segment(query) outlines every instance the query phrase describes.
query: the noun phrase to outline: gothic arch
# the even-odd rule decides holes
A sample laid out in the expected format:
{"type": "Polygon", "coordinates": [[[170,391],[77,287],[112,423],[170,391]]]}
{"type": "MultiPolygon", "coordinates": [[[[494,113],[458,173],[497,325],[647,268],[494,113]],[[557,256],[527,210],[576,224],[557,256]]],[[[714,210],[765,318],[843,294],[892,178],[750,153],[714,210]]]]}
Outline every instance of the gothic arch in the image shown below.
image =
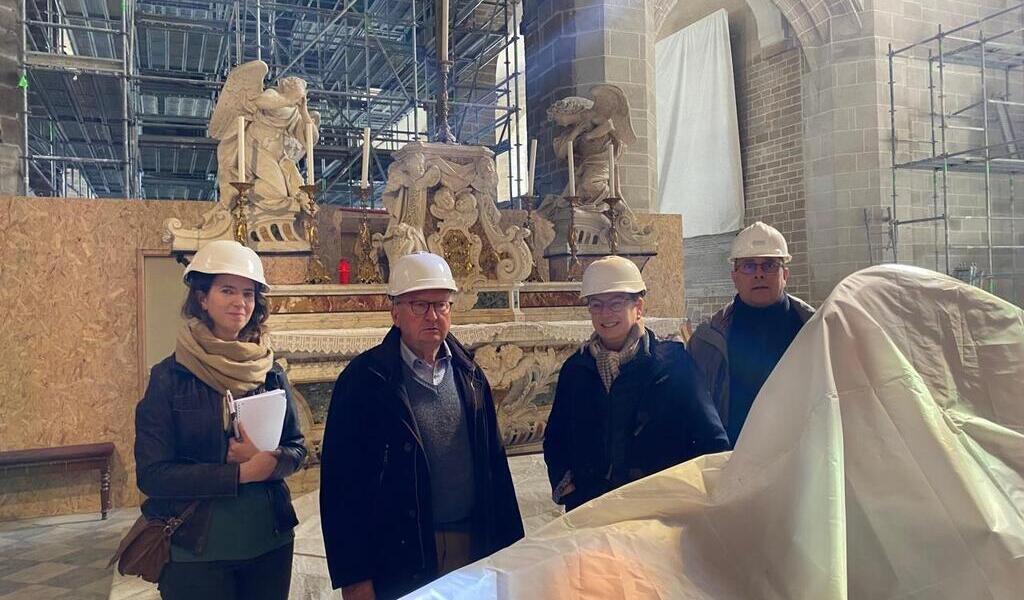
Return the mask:
{"type": "MultiPolygon", "coordinates": [[[[832,32],[837,22],[842,22],[847,29],[860,30],[861,22],[859,14],[862,9],[862,0],[767,0],[778,8],[791,27],[803,49],[812,49],[822,46],[832,39],[832,32]]],[[[657,31],[664,19],[680,0],[652,0],[648,15],[651,20],[652,30],[657,31]]],[[[759,11],[754,6],[758,0],[747,0],[756,15],[759,11]]],[[[805,53],[805,57],[813,65],[813,58],[805,53]]]]}

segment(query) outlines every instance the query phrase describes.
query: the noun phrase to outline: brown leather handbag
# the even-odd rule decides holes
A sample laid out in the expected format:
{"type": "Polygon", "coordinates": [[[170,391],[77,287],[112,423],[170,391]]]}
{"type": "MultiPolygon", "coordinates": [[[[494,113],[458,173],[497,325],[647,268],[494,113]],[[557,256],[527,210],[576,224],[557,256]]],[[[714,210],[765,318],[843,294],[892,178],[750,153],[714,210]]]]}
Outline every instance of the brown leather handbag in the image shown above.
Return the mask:
{"type": "Polygon", "coordinates": [[[166,519],[149,518],[144,515],[140,516],[122,540],[116,552],[106,567],[111,568],[116,561],[120,575],[136,575],[149,582],[157,583],[165,565],[170,559],[171,538],[177,529],[192,515],[199,503],[195,500],[179,516],[166,519]]]}

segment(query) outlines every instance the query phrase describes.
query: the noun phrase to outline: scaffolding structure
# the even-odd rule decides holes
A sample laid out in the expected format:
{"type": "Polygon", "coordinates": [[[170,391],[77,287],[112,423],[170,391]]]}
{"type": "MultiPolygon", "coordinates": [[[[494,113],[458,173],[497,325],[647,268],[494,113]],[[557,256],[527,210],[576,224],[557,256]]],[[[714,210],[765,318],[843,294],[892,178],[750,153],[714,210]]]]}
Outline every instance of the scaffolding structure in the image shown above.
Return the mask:
{"type": "MultiPolygon", "coordinates": [[[[307,80],[310,108],[319,111],[322,119],[315,166],[323,203],[357,205],[362,127],[371,127],[373,152],[371,175],[379,195],[393,151],[410,140],[432,140],[437,68],[434,0],[167,0],[156,2],[123,0],[22,0],[23,47],[21,53],[24,187],[27,195],[207,200],[216,199],[216,142],[205,129],[229,70],[242,63],[260,58],[270,66],[267,87],[288,74],[307,80]]],[[[501,198],[517,195],[525,159],[525,113],[520,80],[523,48],[519,34],[520,0],[450,0],[452,71],[449,86],[452,126],[460,143],[485,145],[494,151],[508,181],[501,198]]]]}
{"type": "Polygon", "coordinates": [[[939,28],[935,36],[888,52],[892,172],[892,212],[889,218],[889,242],[893,260],[937,269],[979,286],[1019,305],[1024,305],[1024,215],[1017,198],[1024,169],[1024,2],[951,30],[939,28]],[[919,172],[926,180],[915,179],[912,172],[919,172]]]}

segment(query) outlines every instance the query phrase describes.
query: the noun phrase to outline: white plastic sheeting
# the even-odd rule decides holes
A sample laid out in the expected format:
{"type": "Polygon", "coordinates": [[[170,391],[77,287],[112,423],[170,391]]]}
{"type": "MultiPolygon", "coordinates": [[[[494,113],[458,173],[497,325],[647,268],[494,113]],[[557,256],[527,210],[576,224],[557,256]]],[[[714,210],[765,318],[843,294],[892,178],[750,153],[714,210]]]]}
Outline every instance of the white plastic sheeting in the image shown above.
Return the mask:
{"type": "Polygon", "coordinates": [[[686,237],[724,233],[741,229],[743,214],[743,185],[734,84],[727,15],[726,10],[720,10],[658,42],[656,46],[656,97],[658,130],[659,212],[683,214],[686,237]]]}
{"type": "Polygon", "coordinates": [[[798,336],[758,395],[735,451],[696,459],[607,494],[552,522],[516,545],[449,575],[408,597],[448,599],[809,599],[1018,599],[1024,580],[1024,312],[976,288],[937,273],[911,267],[885,266],[868,268],[843,281],[798,336]]]}

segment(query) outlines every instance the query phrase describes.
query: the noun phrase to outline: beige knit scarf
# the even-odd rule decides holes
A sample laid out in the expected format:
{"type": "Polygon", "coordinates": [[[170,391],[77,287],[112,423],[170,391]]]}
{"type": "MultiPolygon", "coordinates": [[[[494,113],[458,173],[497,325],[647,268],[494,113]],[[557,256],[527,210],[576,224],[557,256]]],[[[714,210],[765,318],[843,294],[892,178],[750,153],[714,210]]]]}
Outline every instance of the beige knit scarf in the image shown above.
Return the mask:
{"type": "Polygon", "coordinates": [[[265,383],[266,375],[273,365],[274,353],[262,339],[259,343],[236,341],[225,341],[217,338],[201,320],[194,318],[187,321],[178,332],[175,353],[175,359],[197,377],[223,395],[228,389],[236,396],[240,396],[257,388],[265,383]]]}
{"type": "Polygon", "coordinates": [[[641,340],[645,339],[645,330],[641,323],[637,323],[631,329],[620,351],[607,350],[596,331],[591,337],[586,344],[596,363],[601,380],[608,393],[620,371],[621,365],[628,363],[635,357],[640,347],[641,340]]]}

